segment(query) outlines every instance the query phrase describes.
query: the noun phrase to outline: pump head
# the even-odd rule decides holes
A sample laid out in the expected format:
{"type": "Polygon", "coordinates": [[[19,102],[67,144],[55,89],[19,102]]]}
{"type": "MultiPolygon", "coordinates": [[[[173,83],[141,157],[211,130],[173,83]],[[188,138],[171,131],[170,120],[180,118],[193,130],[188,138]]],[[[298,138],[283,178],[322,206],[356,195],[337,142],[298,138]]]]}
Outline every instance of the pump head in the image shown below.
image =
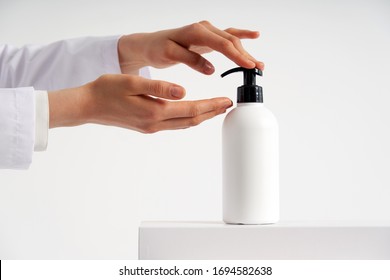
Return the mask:
{"type": "Polygon", "coordinates": [[[243,85],[237,88],[237,103],[259,102],[263,102],[262,86],[256,85],[256,75],[262,76],[262,71],[256,68],[250,69],[245,68],[241,67],[237,67],[229,70],[220,75],[224,77],[229,74],[236,72],[243,72],[243,85]]]}

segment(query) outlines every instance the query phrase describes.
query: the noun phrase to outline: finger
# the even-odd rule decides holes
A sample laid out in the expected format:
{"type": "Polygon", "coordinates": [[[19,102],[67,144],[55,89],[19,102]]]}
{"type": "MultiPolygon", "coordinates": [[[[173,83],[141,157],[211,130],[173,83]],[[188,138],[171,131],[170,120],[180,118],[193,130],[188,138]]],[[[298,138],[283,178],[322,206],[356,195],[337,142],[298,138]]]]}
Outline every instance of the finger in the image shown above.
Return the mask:
{"type": "Polygon", "coordinates": [[[260,35],[261,34],[257,31],[255,31],[240,29],[233,28],[232,28],[225,29],[225,33],[226,32],[241,39],[255,39],[259,37],[260,35]]]}
{"type": "Polygon", "coordinates": [[[211,62],[210,62],[203,57],[199,54],[185,48],[173,41],[171,42],[176,45],[173,52],[172,53],[170,59],[183,63],[187,65],[195,70],[205,74],[209,75],[214,73],[215,69],[211,62]]]}
{"type": "Polygon", "coordinates": [[[206,21],[202,21],[201,24],[205,26],[206,28],[224,38],[232,42],[237,49],[237,50],[241,52],[242,54],[247,55],[247,53],[243,47],[238,37],[225,31],[219,29],[212,25],[210,22],[206,21]]]}
{"type": "MultiPolygon", "coordinates": [[[[247,35],[251,35],[251,36],[255,35],[259,36],[259,34],[260,33],[247,30],[243,30],[231,28],[230,29],[226,29],[230,31],[231,32],[224,31],[217,28],[210,23],[206,21],[201,22],[201,24],[205,25],[209,30],[228,40],[233,43],[233,44],[238,51],[256,65],[251,66],[253,67],[254,66],[263,70],[264,66],[264,64],[256,59],[246,51],[243,47],[239,36],[235,36],[235,34],[242,36],[247,35]]],[[[244,38],[246,37],[241,37],[244,38]]]]}
{"type": "MultiPolygon", "coordinates": [[[[259,37],[260,35],[261,34],[257,31],[246,30],[231,28],[227,28],[229,29],[224,30],[228,33],[241,39],[254,39],[259,37]]],[[[247,52],[245,51],[247,56],[256,64],[256,68],[262,69],[263,71],[265,66],[263,62],[259,61],[247,52]]]]}
{"type": "MultiPolygon", "coordinates": [[[[255,39],[259,37],[260,35],[261,34],[257,31],[245,30],[241,29],[229,28],[224,31],[226,32],[241,39],[255,39]]],[[[191,50],[197,53],[202,54],[207,53],[212,51],[213,50],[208,47],[204,46],[190,46],[190,50],[191,50]]]]}
{"type": "Polygon", "coordinates": [[[214,110],[194,117],[180,118],[178,118],[166,120],[158,124],[160,130],[166,130],[185,129],[191,127],[196,126],[207,120],[212,118],[218,115],[222,114],[226,112],[226,108],[223,108],[219,110],[214,110]]]}
{"type": "Polygon", "coordinates": [[[213,49],[223,54],[230,59],[236,63],[240,66],[247,68],[251,68],[255,67],[255,63],[246,56],[240,43],[238,39],[233,39],[237,37],[230,36],[232,37],[226,38],[223,34],[218,31],[216,32],[212,30],[207,29],[208,36],[208,40],[202,43],[206,44],[213,49]]]}
{"type": "Polygon", "coordinates": [[[128,76],[129,78],[127,82],[130,89],[131,95],[149,95],[162,98],[167,99],[175,100],[183,98],[185,95],[185,89],[179,85],[171,83],[165,81],[155,80],[148,79],[136,76],[128,76]]]}
{"type": "Polygon", "coordinates": [[[221,53],[236,63],[240,66],[247,68],[251,68],[255,67],[255,63],[250,60],[241,53],[235,46],[232,42],[217,34],[208,29],[203,23],[196,23],[177,30],[172,34],[171,39],[183,46],[187,48],[194,46],[203,46],[208,47],[221,53]]]}
{"type": "Polygon", "coordinates": [[[232,106],[232,101],[228,98],[216,98],[204,100],[190,101],[174,102],[168,103],[165,112],[164,117],[165,119],[186,118],[193,118],[206,113],[219,111],[224,110],[232,106]]]}

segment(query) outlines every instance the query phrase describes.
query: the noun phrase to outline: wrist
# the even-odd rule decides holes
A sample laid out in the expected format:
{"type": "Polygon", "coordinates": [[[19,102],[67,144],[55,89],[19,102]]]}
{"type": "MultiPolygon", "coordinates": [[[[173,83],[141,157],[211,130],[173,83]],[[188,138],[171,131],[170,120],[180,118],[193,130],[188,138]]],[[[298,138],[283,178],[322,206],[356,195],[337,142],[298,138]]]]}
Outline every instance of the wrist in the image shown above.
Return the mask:
{"type": "Polygon", "coordinates": [[[139,33],[135,34],[125,35],[119,38],[118,43],[118,53],[119,63],[121,70],[122,74],[127,74],[138,75],[140,71],[138,70],[148,65],[144,59],[143,60],[144,54],[143,56],[143,51],[144,45],[140,42],[143,42],[144,33],[139,33]]]}
{"type": "Polygon", "coordinates": [[[54,91],[48,93],[49,107],[49,128],[72,126],[82,125],[88,122],[89,120],[90,109],[88,105],[88,101],[90,94],[90,83],[80,87],[60,90],[54,91]]]}

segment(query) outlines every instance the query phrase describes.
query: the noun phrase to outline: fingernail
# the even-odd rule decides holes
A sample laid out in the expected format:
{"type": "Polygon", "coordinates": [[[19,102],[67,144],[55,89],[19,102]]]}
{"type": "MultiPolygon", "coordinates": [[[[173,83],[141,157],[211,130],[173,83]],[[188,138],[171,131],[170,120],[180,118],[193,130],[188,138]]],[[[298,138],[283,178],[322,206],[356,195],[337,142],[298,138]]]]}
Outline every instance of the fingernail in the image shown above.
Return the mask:
{"type": "Polygon", "coordinates": [[[182,98],[183,96],[183,89],[180,87],[176,86],[172,86],[170,90],[171,96],[175,97],[176,98],[182,98]]]}
{"type": "Polygon", "coordinates": [[[210,74],[214,73],[215,69],[213,65],[208,61],[206,61],[204,65],[204,73],[206,74],[210,74]]]}
{"type": "Polygon", "coordinates": [[[265,65],[263,62],[259,62],[260,66],[259,68],[264,71],[265,65]]]}

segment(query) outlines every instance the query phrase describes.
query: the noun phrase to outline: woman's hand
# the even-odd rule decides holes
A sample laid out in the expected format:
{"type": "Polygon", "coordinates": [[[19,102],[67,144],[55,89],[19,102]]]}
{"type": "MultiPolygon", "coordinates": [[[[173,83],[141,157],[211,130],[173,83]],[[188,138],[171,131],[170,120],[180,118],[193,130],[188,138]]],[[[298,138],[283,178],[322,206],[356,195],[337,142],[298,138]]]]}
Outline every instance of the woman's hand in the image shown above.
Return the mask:
{"type": "Polygon", "coordinates": [[[119,60],[122,72],[128,74],[137,74],[139,69],[145,66],[150,66],[158,68],[165,68],[178,63],[183,63],[200,72],[206,74],[212,74],[215,70],[213,65],[201,55],[215,50],[223,54],[240,66],[247,68],[264,68],[264,64],[253,57],[243,48],[240,39],[247,38],[253,39],[259,37],[259,32],[232,28],[221,30],[215,27],[210,23],[206,21],[201,22],[175,29],[165,30],[152,33],[141,33],[124,36],[120,38],[118,45],[119,60]]]}
{"type": "Polygon", "coordinates": [[[186,91],[181,86],[164,81],[150,80],[135,75],[103,75],[93,82],[77,88],[61,90],[49,93],[50,123],[50,128],[65,126],[73,126],[88,123],[93,123],[123,127],[145,133],[152,133],[163,130],[181,129],[197,125],[204,121],[224,112],[233,104],[229,98],[217,98],[193,101],[176,101],[184,97],[186,91]]]}

